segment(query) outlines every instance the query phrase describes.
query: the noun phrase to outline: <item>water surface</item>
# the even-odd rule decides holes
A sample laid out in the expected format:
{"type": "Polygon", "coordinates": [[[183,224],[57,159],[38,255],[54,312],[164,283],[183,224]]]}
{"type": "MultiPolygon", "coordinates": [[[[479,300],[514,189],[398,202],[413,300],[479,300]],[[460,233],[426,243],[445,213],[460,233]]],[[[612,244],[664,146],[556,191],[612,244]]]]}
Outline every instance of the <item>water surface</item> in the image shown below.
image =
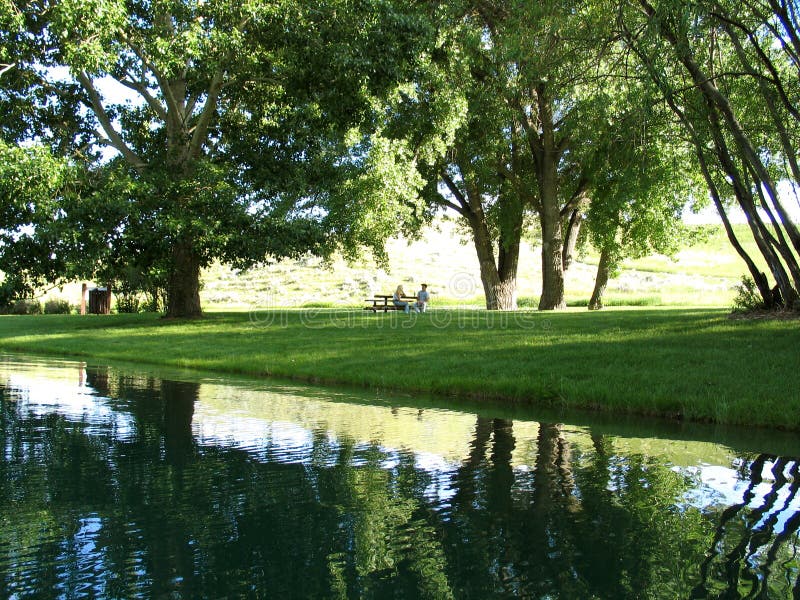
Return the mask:
{"type": "Polygon", "coordinates": [[[546,415],[492,408],[471,412],[448,409],[445,402],[361,394],[253,380],[220,379],[178,372],[157,372],[8,355],[0,356],[0,597],[5,598],[668,598],[799,598],[800,507],[798,461],[800,446],[795,436],[652,422],[587,421],[585,416],[546,415]]]}

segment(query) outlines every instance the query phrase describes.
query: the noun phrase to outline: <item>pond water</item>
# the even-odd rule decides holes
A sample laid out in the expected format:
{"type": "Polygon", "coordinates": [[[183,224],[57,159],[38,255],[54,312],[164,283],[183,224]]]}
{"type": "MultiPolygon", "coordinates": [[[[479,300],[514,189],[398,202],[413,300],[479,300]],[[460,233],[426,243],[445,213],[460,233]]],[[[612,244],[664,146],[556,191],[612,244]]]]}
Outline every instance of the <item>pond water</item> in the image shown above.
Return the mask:
{"type": "Polygon", "coordinates": [[[370,395],[257,380],[222,379],[181,372],[146,372],[128,368],[4,355],[0,357],[0,507],[0,598],[570,598],[799,598],[800,507],[797,436],[651,422],[588,421],[586,416],[546,415],[488,407],[472,412],[448,409],[446,401],[370,395]]]}

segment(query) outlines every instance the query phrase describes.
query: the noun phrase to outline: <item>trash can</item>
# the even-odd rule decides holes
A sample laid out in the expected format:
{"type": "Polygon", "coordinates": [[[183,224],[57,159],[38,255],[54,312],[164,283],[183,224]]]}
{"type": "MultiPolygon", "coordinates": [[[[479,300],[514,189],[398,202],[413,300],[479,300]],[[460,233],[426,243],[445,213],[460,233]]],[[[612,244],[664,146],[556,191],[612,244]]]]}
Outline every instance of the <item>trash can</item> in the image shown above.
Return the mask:
{"type": "Polygon", "coordinates": [[[89,303],[88,312],[91,314],[110,314],[111,296],[111,292],[109,288],[105,287],[97,287],[89,290],[89,303]]]}

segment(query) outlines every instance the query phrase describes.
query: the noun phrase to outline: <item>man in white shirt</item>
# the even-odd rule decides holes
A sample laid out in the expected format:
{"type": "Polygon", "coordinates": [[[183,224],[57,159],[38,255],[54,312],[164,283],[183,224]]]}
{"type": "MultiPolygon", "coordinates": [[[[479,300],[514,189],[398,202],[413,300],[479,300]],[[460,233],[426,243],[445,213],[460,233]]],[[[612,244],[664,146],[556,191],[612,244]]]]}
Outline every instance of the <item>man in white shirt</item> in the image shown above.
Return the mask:
{"type": "Polygon", "coordinates": [[[419,311],[424,312],[426,311],[427,305],[430,295],[427,289],[427,284],[423,283],[420,290],[416,293],[417,299],[415,306],[419,311]]]}

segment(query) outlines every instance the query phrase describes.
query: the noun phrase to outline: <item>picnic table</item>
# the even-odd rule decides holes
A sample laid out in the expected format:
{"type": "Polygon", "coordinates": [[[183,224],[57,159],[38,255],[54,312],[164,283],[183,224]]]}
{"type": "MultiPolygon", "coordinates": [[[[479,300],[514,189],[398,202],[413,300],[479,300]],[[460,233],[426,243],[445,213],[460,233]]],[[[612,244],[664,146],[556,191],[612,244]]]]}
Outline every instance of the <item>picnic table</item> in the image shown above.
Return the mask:
{"type": "MultiPolygon", "coordinates": [[[[385,295],[376,294],[373,298],[367,298],[365,302],[371,302],[372,304],[364,307],[364,310],[370,310],[374,313],[379,311],[386,312],[394,310],[405,310],[400,306],[395,306],[393,302],[393,294],[385,295]]],[[[418,300],[413,296],[402,296],[401,300],[409,303],[410,307],[418,300]]]]}

